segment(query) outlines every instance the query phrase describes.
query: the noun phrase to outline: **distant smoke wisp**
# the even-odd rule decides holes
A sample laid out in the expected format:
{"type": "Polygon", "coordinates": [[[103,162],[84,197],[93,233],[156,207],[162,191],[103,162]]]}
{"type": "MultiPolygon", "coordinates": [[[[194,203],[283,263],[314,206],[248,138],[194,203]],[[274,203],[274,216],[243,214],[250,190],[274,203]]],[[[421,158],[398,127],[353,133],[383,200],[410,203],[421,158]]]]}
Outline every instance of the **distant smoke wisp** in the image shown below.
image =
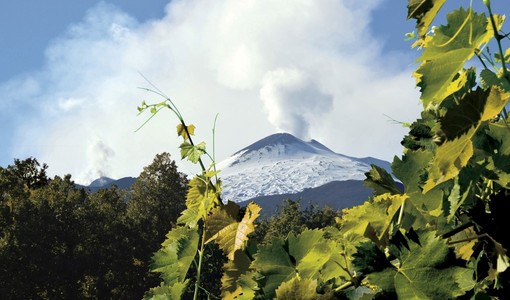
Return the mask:
{"type": "Polygon", "coordinates": [[[82,182],[90,182],[100,177],[106,176],[110,175],[111,168],[110,161],[115,154],[114,150],[103,141],[98,138],[89,144],[87,151],[88,165],[88,169],[83,177],[82,182]]]}
{"type": "Polygon", "coordinates": [[[319,118],[326,113],[332,108],[333,100],[332,96],[325,94],[319,90],[317,86],[305,72],[295,68],[280,68],[269,72],[265,74],[260,92],[260,96],[269,120],[278,130],[290,133],[304,139],[308,139],[310,136],[309,128],[314,119],[319,118]]]}

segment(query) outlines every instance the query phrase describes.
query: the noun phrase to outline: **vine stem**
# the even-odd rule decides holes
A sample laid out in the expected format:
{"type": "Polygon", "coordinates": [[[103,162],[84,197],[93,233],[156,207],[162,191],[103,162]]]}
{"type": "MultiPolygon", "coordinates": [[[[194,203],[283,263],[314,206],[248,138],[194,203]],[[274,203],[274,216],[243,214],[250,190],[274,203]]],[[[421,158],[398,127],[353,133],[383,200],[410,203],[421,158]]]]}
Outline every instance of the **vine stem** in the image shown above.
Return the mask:
{"type": "Polygon", "coordinates": [[[205,242],[205,232],[206,234],[205,225],[205,221],[202,226],[202,232],[201,243],[199,253],[199,259],[197,269],[197,273],[193,300],[197,300],[198,298],[198,292],[200,284],[201,276],[201,269],[202,265],[205,242]]]}
{"type": "Polygon", "coordinates": [[[508,75],[508,71],[506,67],[506,64],[504,54],[501,43],[501,40],[506,36],[502,36],[499,32],[498,28],[497,28],[493,13],[491,7],[490,2],[486,5],[487,7],[489,12],[491,24],[492,27],[494,32],[494,36],[496,40],[501,57],[501,61],[503,72],[503,76],[507,81],[509,80],[508,75]]]}

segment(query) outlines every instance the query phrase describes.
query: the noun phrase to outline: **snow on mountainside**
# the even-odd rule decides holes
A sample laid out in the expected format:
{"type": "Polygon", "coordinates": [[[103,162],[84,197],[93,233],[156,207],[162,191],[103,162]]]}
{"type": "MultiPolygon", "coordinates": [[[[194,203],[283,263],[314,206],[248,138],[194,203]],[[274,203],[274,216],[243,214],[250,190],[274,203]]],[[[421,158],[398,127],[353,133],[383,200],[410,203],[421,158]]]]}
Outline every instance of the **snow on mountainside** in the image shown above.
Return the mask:
{"type": "Polygon", "coordinates": [[[342,155],[334,152],[315,140],[306,142],[288,133],[279,133],[268,136],[241,150],[218,164],[223,184],[222,199],[239,202],[262,196],[298,193],[308,188],[315,188],[333,181],[360,180],[366,179],[364,173],[370,170],[368,161],[381,162],[389,165],[389,163],[371,158],[358,159],[342,155]]]}

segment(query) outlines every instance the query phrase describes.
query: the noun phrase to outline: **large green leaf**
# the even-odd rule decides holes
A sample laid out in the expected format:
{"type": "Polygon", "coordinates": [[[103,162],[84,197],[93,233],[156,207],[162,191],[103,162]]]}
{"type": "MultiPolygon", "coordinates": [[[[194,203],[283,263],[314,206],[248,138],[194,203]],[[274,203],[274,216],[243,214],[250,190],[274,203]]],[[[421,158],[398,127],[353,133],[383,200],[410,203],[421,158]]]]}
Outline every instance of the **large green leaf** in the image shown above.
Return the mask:
{"type": "Polygon", "coordinates": [[[489,160],[489,164],[487,168],[495,172],[497,176],[496,180],[501,186],[509,188],[510,184],[510,131],[508,125],[502,124],[489,124],[489,129],[486,133],[490,136],[497,142],[497,148],[493,150],[493,154],[489,160]]]}
{"type": "Polygon", "coordinates": [[[408,198],[406,194],[400,195],[383,194],[374,198],[372,201],[368,201],[361,205],[343,211],[344,215],[341,222],[342,228],[342,232],[356,233],[356,234],[370,238],[375,242],[384,246],[387,244],[390,237],[390,228],[398,212],[404,201],[408,198]]]}
{"type": "Polygon", "coordinates": [[[188,191],[186,197],[186,205],[187,209],[183,211],[178,219],[178,223],[185,224],[191,227],[195,227],[198,221],[205,218],[212,208],[220,204],[220,194],[221,190],[220,183],[214,185],[211,183],[211,179],[206,173],[204,175],[196,176],[188,183],[188,191]]]}
{"type": "MultiPolygon", "coordinates": [[[[489,41],[494,35],[491,27],[485,15],[475,13],[471,9],[465,10],[462,8],[447,15],[448,24],[435,29],[434,34],[431,40],[427,42],[426,47],[419,60],[421,64],[414,74],[417,79],[417,84],[421,89],[422,94],[421,99],[425,109],[429,109],[439,104],[449,95],[457,91],[459,88],[451,88],[452,81],[456,77],[466,61],[470,59],[481,46],[489,41]]],[[[496,17],[498,29],[501,26],[502,18],[496,17]]],[[[458,82],[453,85],[459,87],[458,82]]]]}
{"type": "Polygon", "coordinates": [[[249,234],[255,230],[255,226],[254,221],[259,215],[261,208],[253,202],[247,205],[243,218],[239,222],[230,216],[227,211],[223,209],[223,205],[212,210],[212,214],[206,219],[206,230],[214,234],[205,242],[208,243],[215,240],[224,251],[229,259],[234,259],[234,253],[238,250],[243,248],[249,234]]]}
{"type": "Polygon", "coordinates": [[[148,291],[144,297],[144,299],[149,300],[180,300],[183,292],[186,287],[189,281],[187,280],[183,282],[176,282],[170,286],[164,285],[164,283],[157,287],[152,288],[148,291]]]}
{"type": "Polygon", "coordinates": [[[320,284],[336,277],[342,285],[345,279],[350,278],[350,274],[345,271],[351,267],[346,264],[344,248],[336,240],[326,239],[324,230],[319,230],[306,230],[298,235],[290,234],[285,242],[275,239],[270,245],[262,246],[256,255],[255,259],[250,267],[261,275],[259,285],[263,292],[264,299],[272,299],[275,295],[275,290],[283,283],[295,278],[317,280],[320,284]]]}
{"type": "Polygon", "coordinates": [[[222,295],[223,299],[232,299],[242,293],[242,288],[237,282],[242,275],[248,272],[251,261],[245,252],[241,250],[237,250],[234,254],[234,259],[227,262],[224,266],[224,272],[221,280],[222,284],[222,295]]]}
{"type": "Polygon", "coordinates": [[[186,158],[190,161],[194,163],[197,163],[200,159],[202,155],[206,153],[206,146],[204,142],[202,142],[196,145],[192,145],[191,143],[187,142],[183,142],[180,146],[182,159],[186,158]]]}
{"type": "Polygon", "coordinates": [[[484,89],[488,89],[492,87],[492,86],[496,86],[502,89],[507,92],[510,92],[510,82],[506,79],[502,77],[500,77],[496,74],[488,69],[485,69],[480,72],[480,77],[482,86],[484,89]]]}
{"type": "Polygon", "coordinates": [[[386,170],[382,168],[372,164],[370,171],[365,173],[366,178],[363,184],[368,187],[373,189],[375,196],[380,195],[387,193],[394,194],[400,194],[401,192],[397,187],[395,182],[390,174],[386,170]]]}
{"type": "Polygon", "coordinates": [[[409,0],[407,5],[408,9],[407,19],[413,18],[417,20],[416,28],[417,28],[419,36],[423,38],[429,29],[432,22],[436,16],[438,12],[445,2],[447,0],[409,0]]]}
{"type": "Polygon", "coordinates": [[[418,232],[419,241],[408,240],[408,248],[402,246],[399,253],[397,253],[397,260],[392,262],[393,266],[389,267],[382,271],[369,274],[366,278],[366,283],[370,285],[379,287],[383,292],[390,293],[395,293],[399,299],[452,299],[465,293],[465,289],[468,289],[466,282],[466,273],[471,271],[464,268],[453,266],[447,263],[451,250],[447,245],[445,241],[437,237],[435,232],[418,232]],[[458,281],[462,282],[462,289],[460,286],[458,281]]]}
{"type": "Polygon", "coordinates": [[[317,280],[309,279],[302,279],[295,277],[279,286],[276,292],[276,299],[289,300],[287,299],[300,300],[312,300],[331,299],[332,295],[321,295],[316,292],[318,285],[317,280]]]}
{"type": "Polygon", "coordinates": [[[159,272],[161,277],[167,286],[170,286],[177,282],[184,282],[188,270],[197,252],[199,238],[198,233],[194,230],[183,227],[176,227],[167,234],[167,239],[162,244],[162,248],[155,253],[153,257],[153,261],[151,268],[153,272],[159,272]]]}
{"type": "Polygon", "coordinates": [[[420,188],[423,175],[426,173],[426,169],[431,161],[433,157],[433,153],[429,150],[418,150],[416,151],[409,151],[400,159],[396,157],[395,158],[392,164],[393,171],[396,177],[401,180],[404,186],[406,193],[410,194],[416,192],[421,192],[421,188],[420,188]]]}
{"type": "MultiPolygon", "coordinates": [[[[251,267],[257,271],[262,276],[259,280],[259,285],[264,295],[268,299],[272,299],[275,295],[275,291],[280,284],[293,278],[296,274],[295,264],[292,261],[285,248],[284,240],[274,239],[271,244],[261,247],[255,257],[254,261],[252,263],[251,267]]],[[[311,245],[303,245],[304,248],[311,245]]]]}
{"type": "Polygon", "coordinates": [[[441,126],[441,130],[446,141],[437,148],[434,159],[428,170],[429,172],[428,180],[423,188],[423,192],[428,192],[439,184],[447,181],[457,176],[462,168],[466,166],[468,162],[474,153],[474,149],[472,139],[475,134],[482,123],[490,120],[499,114],[508,102],[510,98],[510,93],[504,93],[499,88],[495,87],[487,91],[479,89],[466,95],[440,119],[441,126]]]}
{"type": "Polygon", "coordinates": [[[331,256],[335,254],[332,250],[334,242],[324,239],[324,232],[320,230],[306,230],[296,236],[290,234],[287,239],[289,256],[292,257],[295,262],[296,270],[301,278],[318,278],[320,272],[325,264],[330,260],[331,256]]]}

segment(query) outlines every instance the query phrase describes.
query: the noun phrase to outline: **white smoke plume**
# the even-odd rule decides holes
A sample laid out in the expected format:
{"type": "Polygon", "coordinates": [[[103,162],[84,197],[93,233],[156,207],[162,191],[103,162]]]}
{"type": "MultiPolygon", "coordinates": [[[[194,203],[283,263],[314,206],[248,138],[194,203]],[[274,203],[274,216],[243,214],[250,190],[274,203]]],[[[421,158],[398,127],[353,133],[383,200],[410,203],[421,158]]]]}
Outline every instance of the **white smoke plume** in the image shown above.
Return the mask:
{"type": "Polygon", "coordinates": [[[115,154],[114,150],[109,146],[102,140],[96,137],[96,139],[90,142],[87,151],[87,157],[89,169],[85,171],[83,175],[78,179],[82,182],[91,182],[96,179],[100,177],[106,176],[110,176],[112,170],[111,161],[112,158],[115,154]]]}
{"type": "Polygon", "coordinates": [[[268,72],[264,77],[260,92],[260,96],[263,102],[270,122],[280,131],[287,132],[306,140],[310,139],[310,123],[320,118],[332,108],[333,98],[319,91],[317,85],[304,72],[294,68],[281,68],[276,70],[268,72]]]}

